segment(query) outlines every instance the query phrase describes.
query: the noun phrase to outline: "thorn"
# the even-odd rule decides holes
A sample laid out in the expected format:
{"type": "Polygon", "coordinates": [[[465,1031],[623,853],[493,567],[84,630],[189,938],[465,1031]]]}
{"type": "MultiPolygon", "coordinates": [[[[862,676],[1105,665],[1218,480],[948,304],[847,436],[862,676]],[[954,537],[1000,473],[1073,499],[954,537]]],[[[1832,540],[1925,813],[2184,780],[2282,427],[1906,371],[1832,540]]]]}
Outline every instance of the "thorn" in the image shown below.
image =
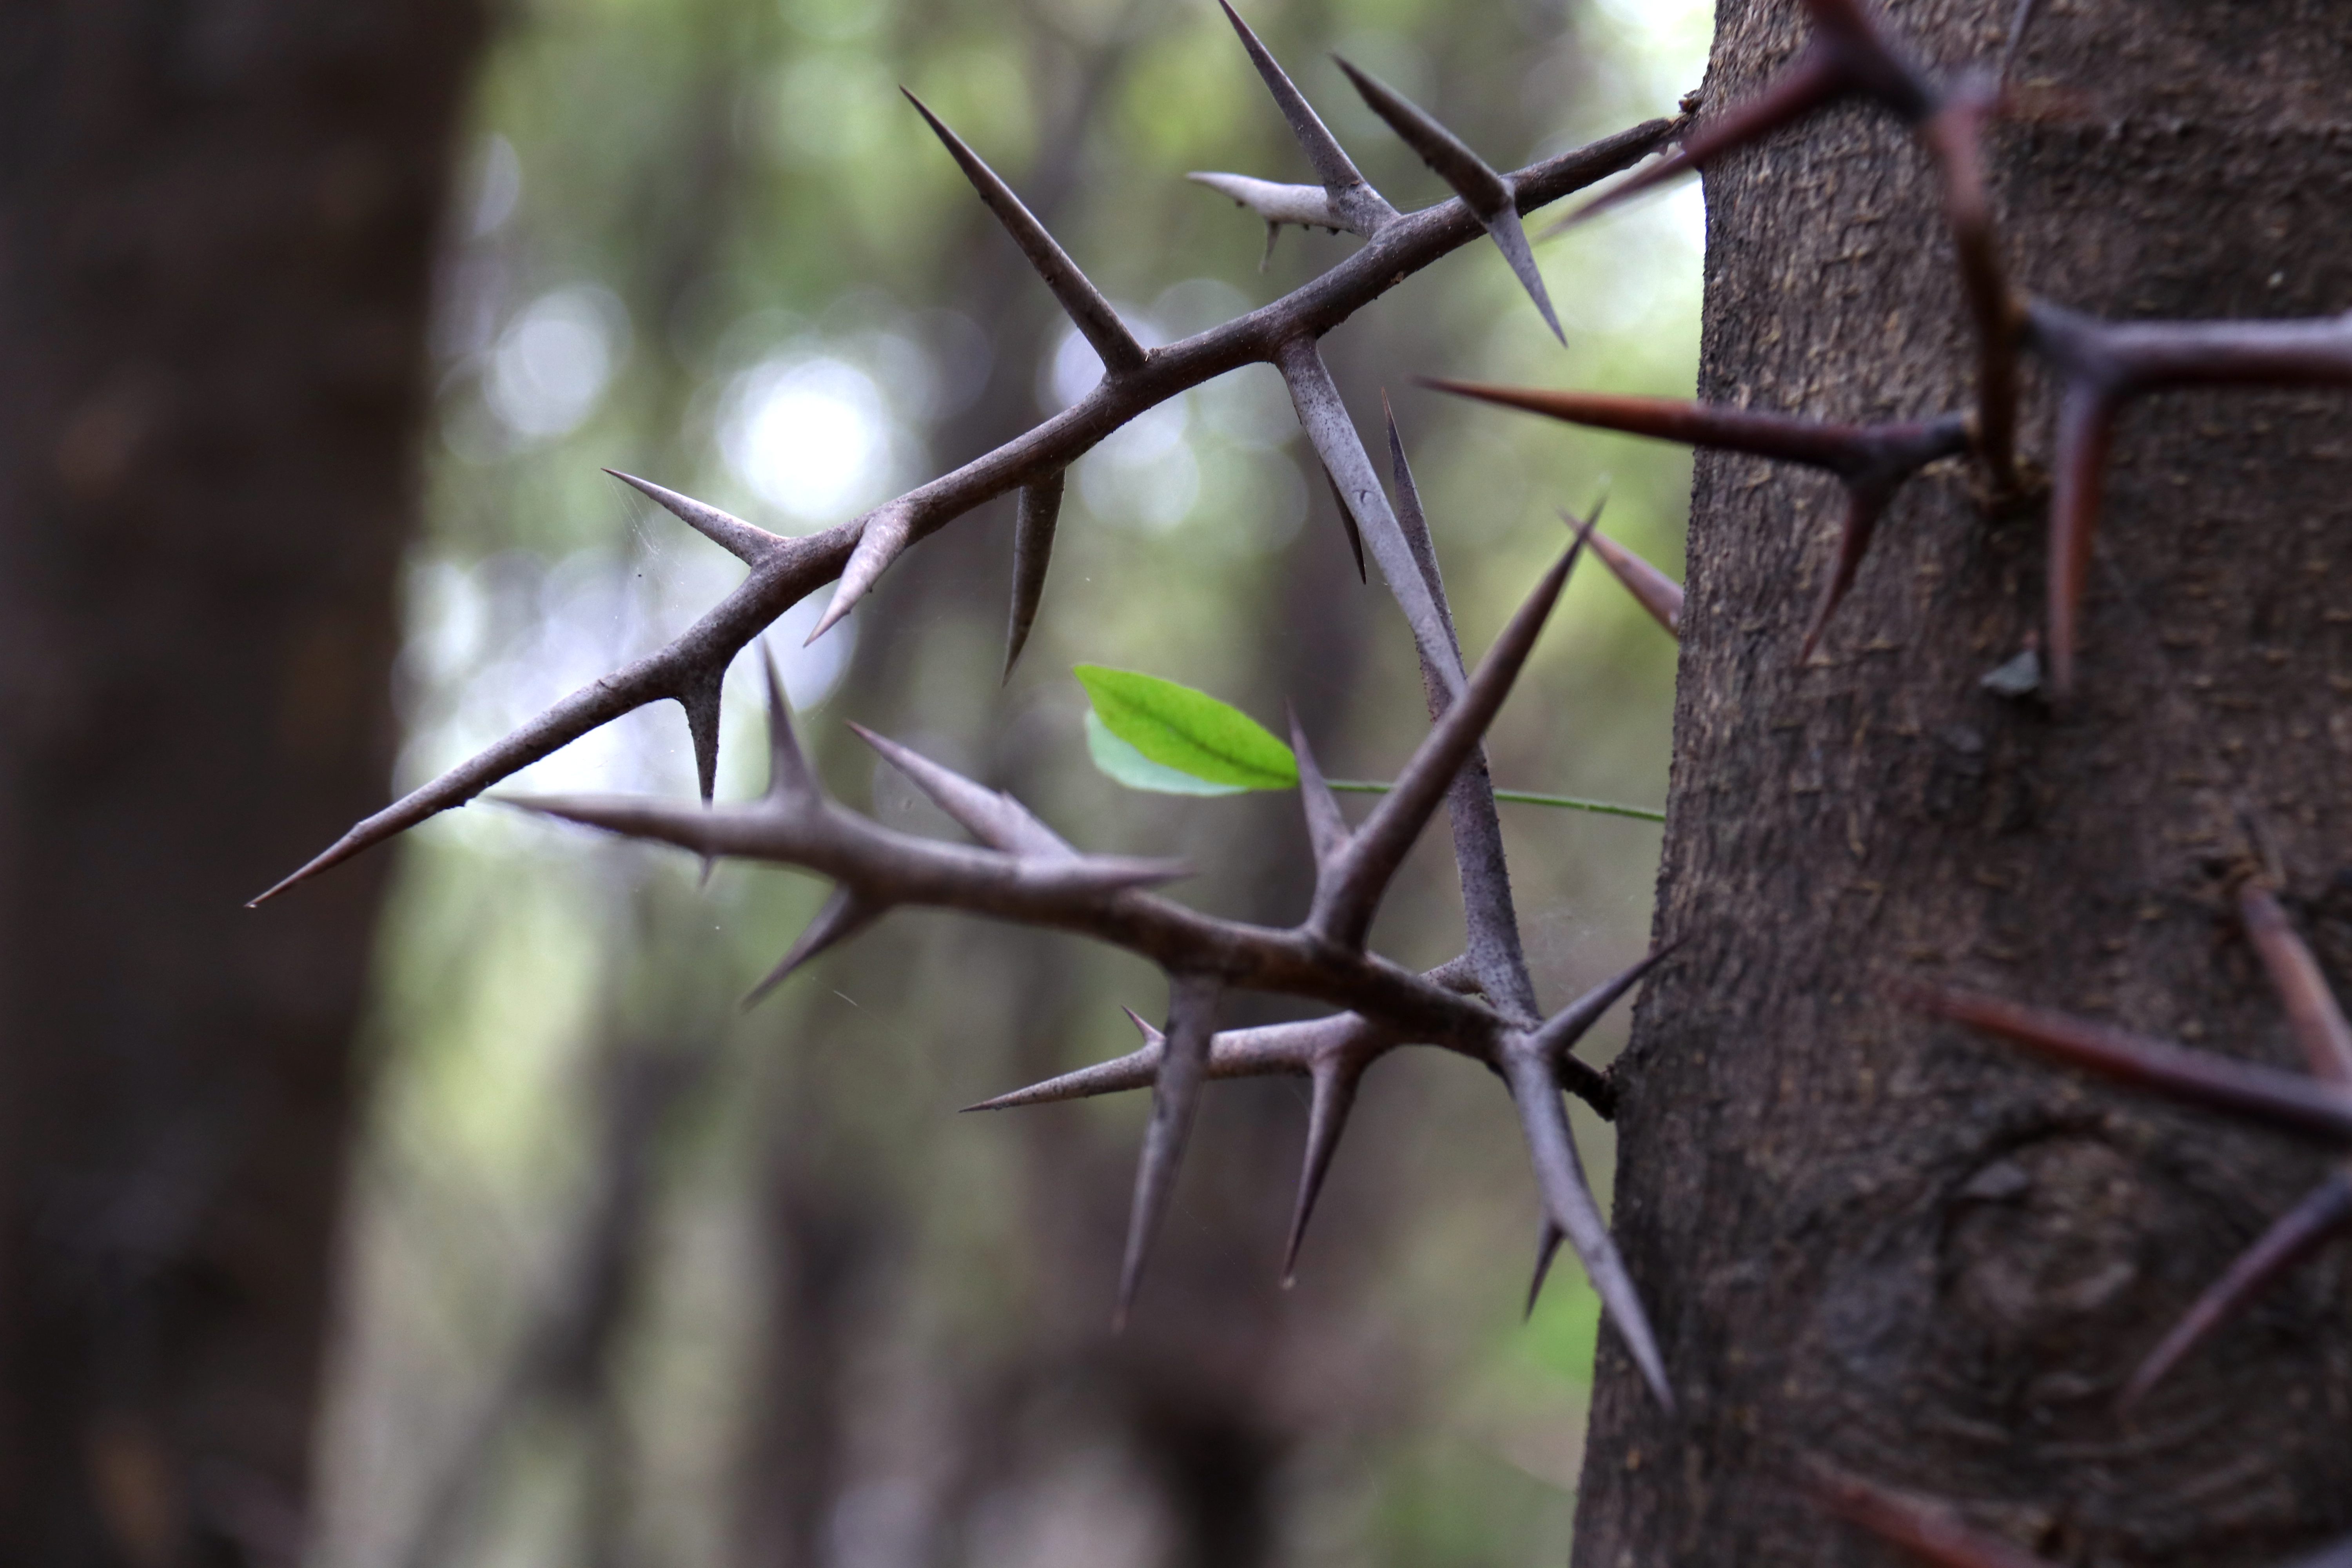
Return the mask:
{"type": "Polygon", "coordinates": [[[1352,511],[1363,528],[1366,545],[1412,629],[1416,643],[1451,696],[1461,689],[1460,660],[1453,655],[1450,635],[1382,490],[1369,457],[1316,345],[1310,338],[1298,337],[1280,347],[1276,361],[1291,395],[1296,411],[1328,472],[1338,483],[1345,510],[1352,511]]]}
{"type": "Polygon", "coordinates": [[[1313,1071],[1310,1118],[1300,1181],[1284,1254],[1281,1280],[1286,1289],[1294,1284],[1297,1261],[1307,1226],[1357,1094],[1360,1068],[1341,1054],[1334,1053],[1318,1061],[1313,1071]]]}
{"type": "Polygon", "coordinates": [[[1801,665],[1810,660],[1832,615],[1850,590],[1891,495],[1891,489],[1874,485],[1848,484],[1836,557],[1817,608],[1802,641],[1798,659],[1801,665]]]}
{"type": "Polygon", "coordinates": [[[1018,245],[1066,313],[1100,356],[1109,375],[1132,372],[1146,363],[1146,352],[1108,301],[1006,184],[914,94],[902,88],[902,92],[925,119],[983,200],[1018,245]]]}
{"type": "Polygon", "coordinates": [[[1214,1016],[1222,988],[1215,977],[1194,974],[1171,975],[1169,1022],[1153,1089],[1153,1107],[1139,1163],[1114,1319],[1114,1330],[1122,1330],[1131,1310],[1149,1254],[1171,1197],[1177,1171],[1189,1136],[1214,1030],[1214,1016]]]}
{"type": "Polygon", "coordinates": [[[1041,602],[1065,487],[1066,470],[1056,470],[1021,488],[1016,516],[1013,588],[1007,645],[1003,678],[1006,683],[1029,636],[1041,602]]]}
{"type": "Polygon", "coordinates": [[[1007,794],[987,788],[901,744],[853,722],[848,727],[930,799],[943,812],[988,847],[1011,854],[1054,859],[1077,859],[1077,851],[1007,794]]]}
{"type": "Polygon", "coordinates": [[[718,672],[696,672],[681,686],[677,700],[685,712],[695,758],[700,799],[706,806],[713,801],[719,756],[723,668],[718,672]]]}
{"type": "Polygon", "coordinates": [[[1330,877],[1320,878],[1309,925],[1329,941],[1360,951],[1382,890],[1492,721],[1523,666],[1581,550],[1582,536],[1548,573],[1498,637],[1475,672],[1409,761],[1391,790],[1355,833],[1330,877]]]}
{"type": "Polygon", "coordinates": [[[1357,520],[1328,468],[1325,467],[1323,470],[1349,543],[1360,583],[1368,583],[1363,540],[1357,520]]]}
{"type": "Polygon", "coordinates": [[[835,584],[834,595],[802,646],[808,647],[842,620],[870,590],[880,576],[914,542],[913,522],[897,501],[866,517],[856,543],[835,584]]]}
{"type": "Polygon", "coordinates": [[[1424,509],[1410,465],[1390,400],[1384,387],[1381,392],[1382,414],[1391,462],[1391,476],[1396,491],[1395,516],[1442,625],[1452,664],[1457,671],[1462,666],[1459,638],[1450,613],[1424,509]]]}
{"type": "Polygon", "coordinates": [[[1299,778],[1299,789],[1319,879],[1345,847],[1349,838],[1349,829],[1314,756],[1295,709],[1288,711],[1294,755],[1299,778]]]}
{"type": "Polygon", "coordinates": [[[2334,1237],[2352,1227],[2352,1174],[2339,1169],[2264,1232],[2199,1299],[2137,1369],[2118,1399],[2118,1411],[2127,1412],[2199,1344],[2334,1237]]]}
{"type": "Polygon", "coordinates": [[[1575,1248],[1612,1321],[1663,1409],[1671,1414],[1676,1406],[1662,1358],[1639,1296],[1585,1181],[1559,1092],[1548,1062],[1524,1036],[1501,1054],[1502,1069],[1519,1112],[1524,1135],[1548,1215],[1575,1248]]]}
{"type": "Polygon", "coordinates": [[[1354,218],[1333,211],[1328,193],[1320,186],[1272,182],[1238,174],[1195,171],[1185,177],[1216,191],[1262,218],[1273,228],[1286,224],[1359,232],[1354,218]]]}
{"type": "Polygon", "coordinates": [[[1165,1038],[1162,1032],[1150,1024],[1132,1008],[1122,1005],[1122,1011],[1136,1028],[1148,1045],[1158,1047],[1165,1038]]]}
{"type": "Polygon", "coordinates": [[[1939,1568],[2053,1568],[2047,1562],[2006,1541],[1974,1531],[1948,1509],[1923,1504],[1817,1465],[1808,1488],[1823,1509],[1939,1568]]]}
{"type": "Polygon", "coordinates": [[[1683,944],[1684,938],[1675,938],[1654,950],[1635,963],[1595,987],[1546,1021],[1532,1037],[1533,1046],[1554,1064],[1566,1056],[1612,1005],[1683,944]]]}
{"type": "Polygon", "coordinates": [[[1161,1037],[1157,1030],[1148,1030],[1145,1047],[1129,1055],[1052,1078],[1036,1084],[964,1107],[965,1111],[994,1110],[1079,1100],[1150,1087],[1153,1080],[1162,1054],[1161,1037]]]}
{"type": "MultiPolygon", "coordinates": [[[[1670,634],[1679,639],[1679,621],[1685,595],[1682,585],[1621,543],[1595,530],[1591,537],[1594,552],[1639,604],[1670,634]]],[[[1563,521],[1576,522],[1570,514],[1562,511],[1563,521]]]]}
{"type": "Polygon", "coordinates": [[[772,653],[762,641],[761,658],[766,679],[765,690],[771,755],[771,774],[765,795],[773,801],[815,801],[822,795],[794,736],[785,687],[772,653]]]}
{"type": "Polygon", "coordinates": [[[1275,253],[1280,232],[1280,225],[1269,219],[1265,224],[1265,238],[1257,270],[1261,276],[1267,271],[1275,253]]]}
{"type": "Polygon", "coordinates": [[[2095,531],[2114,424],[2114,400],[2105,389],[2078,382],[2069,384],[2062,399],[2057,437],[2056,469],[2049,517],[2047,597],[2047,651],[2053,697],[2062,700],[2071,694],[2074,686],[2079,610],[2091,563],[2095,531]]]}
{"type": "Polygon", "coordinates": [[[845,884],[838,886],[778,964],[747,994],[741,1005],[742,1011],[750,1011],[804,964],[873,923],[884,911],[883,906],[869,902],[845,884]]]}
{"type": "Polygon", "coordinates": [[[1973,993],[1906,988],[1896,993],[1907,1005],[1992,1033],[2103,1077],[2187,1104],[2223,1111],[2341,1148],[2352,1146],[2352,1090],[2210,1053],[2193,1051],[2072,1016],[1973,993]]]}
{"type": "Polygon", "coordinates": [[[1516,205],[1516,191],[1510,180],[1492,168],[1427,111],[1336,54],[1333,58],[1370,108],[1454,190],[1483,224],[1557,338],[1565,345],[1564,335],[1531,254],[1516,205]]]}
{"type": "Polygon", "coordinates": [[[1398,214],[1365,180],[1337,141],[1280,66],[1227,0],[1218,1],[1324,186],[1333,216],[1347,218],[1346,226],[1369,237],[1398,214]]]}
{"type": "Polygon", "coordinates": [[[2352,1032],[2309,948],[2294,930],[2273,893],[2259,882],[2250,880],[2242,885],[2239,897],[2242,919],[2283,1004],[2313,1076],[2334,1084],[2352,1084],[2352,1032]]]}
{"type": "Polygon", "coordinates": [[[1561,1245],[1566,1239],[1566,1234],[1554,1223],[1547,1212],[1540,1227],[1537,1259],[1526,1300],[1523,1321],[1531,1321],[1544,1285],[1561,1245]]]}
{"type": "Polygon", "coordinates": [[[782,537],[767,531],[707,504],[622,471],[607,468],[602,470],[645,495],[746,563],[756,565],[787,542],[782,537]]]}

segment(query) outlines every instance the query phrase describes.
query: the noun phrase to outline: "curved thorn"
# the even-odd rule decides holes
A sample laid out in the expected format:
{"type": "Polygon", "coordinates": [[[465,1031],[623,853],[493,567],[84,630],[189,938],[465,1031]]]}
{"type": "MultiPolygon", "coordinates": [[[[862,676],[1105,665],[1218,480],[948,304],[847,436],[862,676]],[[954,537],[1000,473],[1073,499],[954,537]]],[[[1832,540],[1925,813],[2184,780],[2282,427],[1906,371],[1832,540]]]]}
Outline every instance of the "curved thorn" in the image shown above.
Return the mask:
{"type": "Polygon", "coordinates": [[[1449,693],[1460,690],[1460,660],[1454,655],[1445,625],[1399,527],[1362,443],[1313,340],[1301,336],[1291,340],[1277,352],[1276,363],[1291,394],[1296,411],[1328,472],[1337,482],[1346,509],[1360,522],[1370,555],[1382,567],[1384,579],[1405,616],[1423,656],[1438,670],[1449,693]]]}
{"type": "Polygon", "coordinates": [[[846,885],[838,886],[778,964],[744,996],[741,1008],[750,1011],[804,964],[863,930],[885,913],[886,906],[869,901],[846,885]]]}
{"type": "Polygon", "coordinates": [[[1018,245],[1071,320],[1094,348],[1111,375],[1132,371],[1145,363],[1146,352],[1109,303],[1006,184],[912,92],[901,88],[904,94],[951,154],[979,195],[1018,245]]]}
{"type": "Polygon", "coordinates": [[[2114,398],[2105,387],[2076,380],[2066,388],[2061,405],[2048,541],[2047,642],[2053,695],[2062,700],[2071,694],[2074,677],[2079,608],[2087,580],[2114,421],[2114,398]]]}
{"type": "Polygon", "coordinates": [[[1523,1321],[1531,1319],[1550,1270],[1566,1236],[1547,1212],[1540,1226],[1537,1259],[1526,1300],[1523,1321]]]}
{"type": "Polygon", "coordinates": [[[2005,1037],[2018,1044],[2118,1081],[2189,1105],[2223,1111],[2339,1147],[2352,1146],[2352,1090],[2210,1053],[2194,1051],[2072,1016],[1972,993],[1908,989],[1898,993],[1910,1005],[2005,1037]]]}
{"type": "Polygon", "coordinates": [[[1160,1066],[1153,1084],[1153,1107],[1139,1161],[1113,1326],[1121,1330],[1130,1313],[1150,1248],[1172,1195],[1176,1174],[1190,1132],[1206,1066],[1222,985],[1213,976],[1189,974],[1171,977],[1169,1022],[1160,1066]]]}
{"type": "Polygon", "coordinates": [[[981,784],[888,738],[853,722],[847,726],[953,820],[987,846],[1012,854],[1066,859],[1077,858],[1077,851],[1011,796],[981,784]]]}
{"type": "Polygon", "coordinates": [[[1033,628],[1042,598],[1065,487],[1066,470],[1057,470],[1021,488],[1015,526],[1013,587],[1003,678],[1007,681],[1033,628]]]}
{"type": "MultiPolygon", "coordinates": [[[[1679,639],[1679,621],[1685,600],[1683,586],[1625,546],[1595,529],[1591,539],[1596,554],[1638,602],[1669,634],[1679,639]]],[[[1569,513],[1562,512],[1563,520],[1573,521],[1569,513]]]]}
{"type": "Polygon", "coordinates": [[[2352,1025],[2348,1025],[2311,952],[2291,925],[2270,889],[2251,879],[2240,889],[2242,919],[2287,1014],[2313,1076],[2336,1084],[2352,1084],[2352,1025]]]}
{"type": "Polygon", "coordinates": [[[607,468],[603,471],[644,494],[703,535],[748,564],[756,564],[787,542],[782,538],[700,501],[623,471],[607,468]]]}
{"type": "Polygon", "coordinates": [[[1531,1037],[1534,1047],[1553,1063],[1565,1057],[1609,1008],[1680,946],[1684,939],[1678,938],[1664,943],[1625,970],[1596,986],[1547,1020],[1531,1037]]]}
{"type": "Polygon", "coordinates": [[[915,542],[914,519],[895,502],[866,517],[856,542],[826,606],[803,644],[809,647],[850,613],[888,567],[915,542]]]}
{"type": "Polygon", "coordinates": [[[1559,1089],[1545,1058],[1525,1044],[1503,1053],[1502,1066],[1517,1110],[1547,1214],[1574,1247],[1612,1321],[1661,1406],[1671,1414],[1675,1404],[1660,1353],[1640,1298],[1586,1183],[1559,1089]]]}
{"type": "Polygon", "coordinates": [[[2338,1170],[2266,1230],[2196,1301],[2137,1369],[2118,1399],[2118,1409],[2128,1411],[2201,1342],[2248,1306],[2268,1288],[2334,1237],[2352,1227],[2352,1175],[2338,1170]]]}
{"type": "Polygon", "coordinates": [[[1874,530],[1891,497],[1891,488],[1874,484],[1848,484],[1845,488],[1846,503],[1836,555],[1816,610],[1801,646],[1799,664],[1810,660],[1830,620],[1850,589],[1874,535],[1874,530]]]}
{"type": "Polygon", "coordinates": [[[1326,190],[1332,209],[1353,219],[1347,226],[1367,236],[1398,215],[1368,183],[1282,68],[1227,0],[1218,1],[1326,190]]]}
{"type": "Polygon", "coordinates": [[[1313,1070],[1310,1117],[1300,1180],[1284,1253],[1281,1279],[1286,1289],[1295,1282],[1297,1261],[1307,1226],[1357,1094],[1361,1067],[1340,1053],[1334,1053],[1318,1063],[1313,1070]]]}
{"type": "Polygon", "coordinates": [[[1350,835],[1349,827],[1310,749],[1302,726],[1294,709],[1288,714],[1303,810],[1307,823],[1318,878],[1345,847],[1350,835]]]}
{"type": "Polygon", "coordinates": [[[1309,923],[1328,939],[1350,948],[1360,948],[1381,892],[1492,721],[1523,666],[1581,550],[1581,538],[1543,578],[1493,645],[1479,668],[1402,771],[1394,785],[1353,836],[1332,876],[1320,882],[1309,923]]]}
{"type": "MultiPolygon", "coordinates": [[[[822,795],[797,742],[792,723],[786,689],[771,650],[761,642],[761,658],[765,677],[765,700],[769,731],[771,769],[766,795],[773,800],[814,801],[822,795]]],[[[706,790],[706,805],[710,797],[706,790]]]]}

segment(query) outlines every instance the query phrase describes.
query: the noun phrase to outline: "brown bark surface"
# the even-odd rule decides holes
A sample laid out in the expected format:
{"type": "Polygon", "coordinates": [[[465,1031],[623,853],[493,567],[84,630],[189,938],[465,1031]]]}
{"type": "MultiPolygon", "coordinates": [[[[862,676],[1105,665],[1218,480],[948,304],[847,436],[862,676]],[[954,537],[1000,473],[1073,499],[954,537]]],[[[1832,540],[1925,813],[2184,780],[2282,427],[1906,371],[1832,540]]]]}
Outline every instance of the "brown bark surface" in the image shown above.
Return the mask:
{"type": "Polygon", "coordinates": [[[22,1565],[292,1563],[299,1552],[311,1415],[353,1084],[352,1038],[383,863],[361,867],[282,907],[248,914],[241,901],[381,798],[390,762],[394,571],[415,510],[413,440],[424,405],[426,289],[449,142],[480,17],[474,0],[19,1],[0,6],[0,1557],[22,1565]]]}
{"type": "MultiPolygon", "coordinates": [[[[2352,523],[2343,395],[2163,395],[2124,417],[2084,617],[2081,697],[2063,712],[1992,695],[1979,679],[2030,643],[2042,616],[2042,507],[1989,515],[1960,465],[1943,464],[1905,492],[1815,661],[1800,669],[1795,650],[1830,560],[1837,493],[1826,478],[1727,456],[1698,463],[1659,932],[1690,941],[1657,977],[1624,1060],[1616,1226],[1655,1318],[1685,1415],[1664,1417],[1606,1334],[1576,1550],[1582,1567],[1895,1560],[1805,1502],[1798,1482],[1811,1456],[1892,1486],[1957,1501],[1976,1521],[2063,1562],[2267,1563],[2352,1524],[2352,1350],[2340,1255],[2326,1255],[2186,1363],[2129,1419],[2113,1408],[2121,1383],[2200,1288],[2317,1176],[2317,1157],[2204,1116],[2161,1111],[1895,1005],[1891,982],[1965,984],[2300,1068],[2225,891],[2231,876],[2265,858],[2339,991],[2352,986],[2352,596],[2345,586],[2352,523]]],[[[2352,7],[2293,0],[2048,0],[2014,74],[2040,107],[1998,131],[1989,161],[2009,260],[2024,288],[2109,317],[2308,316],[2352,305],[2352,7]]],[[[1883,110],[1843,107],[1712,173],[1702,397],[1841,419],[1925,416],[1965,405],[1969,341],[1927,157],[1883,110]]],[[[1708,89],[1711,110],[1746,96],[1790,58],[1801,34],[1790,0],[1725,0],[1708,89]]],[[[1948,66],[1995,58],[2008,0],[1922,0],[1882,8],[1923,56],[1948,66]]],[[[2027,455],[2046,458],[2050,409],[2037,391],[2024,426],[2027,455]]]]}

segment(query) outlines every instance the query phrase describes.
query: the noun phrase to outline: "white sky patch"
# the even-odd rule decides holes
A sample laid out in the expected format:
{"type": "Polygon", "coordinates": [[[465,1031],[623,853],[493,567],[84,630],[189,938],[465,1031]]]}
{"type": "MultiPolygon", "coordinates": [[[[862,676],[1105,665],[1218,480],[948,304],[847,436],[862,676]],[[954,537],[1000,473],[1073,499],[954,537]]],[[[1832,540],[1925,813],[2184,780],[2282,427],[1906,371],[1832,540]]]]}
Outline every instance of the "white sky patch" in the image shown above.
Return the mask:
{"type": "Polygon", "coordinates": [[[627,320],[625,308],[612,291],[594,285],[574,285],[540,295],[514,317],[491,352],[482,382],[486,402],[501,422],[520,437],[543,439],[561,436],[578,426],[594,409],[607,387],[625,345],[627,320]]]}
{"type": "Polygon", "coordinates": [[[841,521],[883,498],[893,469],[893,421],[882,391],[867,372],[838,357],[816,356],[769,359],[740,378],[730,398],[731,415],[723,422],[721,446],[729,466],[766,501],[803,522],[821,524],[841,521]]]}

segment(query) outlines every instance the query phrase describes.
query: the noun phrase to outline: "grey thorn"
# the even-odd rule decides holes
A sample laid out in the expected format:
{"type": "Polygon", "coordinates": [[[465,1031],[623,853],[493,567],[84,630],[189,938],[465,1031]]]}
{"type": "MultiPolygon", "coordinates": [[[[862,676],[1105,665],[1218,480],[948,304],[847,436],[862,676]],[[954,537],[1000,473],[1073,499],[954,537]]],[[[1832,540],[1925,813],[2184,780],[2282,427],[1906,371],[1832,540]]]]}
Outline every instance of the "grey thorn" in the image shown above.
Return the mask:
{"type": "Polygon", "coordinates": [[[1596,986],[1546,1021],[1532,1037],[1536,1047],[1548,1060],[1555,1064],[1571,1049],[1609,1008],[1682,944],[1679,938],[1662,946],[1616,975],[1596,986]]]}
{"type": "Polygon", "coordinates": [[[1381,566],[1385,582],[1403,612],[1424,658],[1444,677],[1449,696],[1461,690],[1460,662],[1454,655],[1445,625],[1394,516],[1370,458],[1313,340],[1301,336],[1278,349],[1276,359],[1301,424],[1341,495],[1343,509],[1354,514],[1373,560],[1381,566]]]}
{"type": "Polygon", "coordinates": [[[846,616],[886,571],[915,541],[915,521],[900,498],[863,518],[857,542],[844,567],[826,608],[803,644],[808,647],[846,616]]]}
{"type": "Polygon", "coordinates": [[[1339,485],[1326,466],[1323,470],[1349,543],[1360,583],[1368,581],[1363,539],[1360,526],[1339,485]]]}
{"type": "Polygon", "coordinates": [[[761,643],[770,746],[771,770],[766,796],[778,801],[805,802],[819,799],[821,792],[794,736],[784,684],[771,651],[761,643]]]}
{"type": "Polygon", "coordinates": [[[1502,1052],[1501,1065],[1517,1105],[1546,1212],[1577,1252],[1596,1291],[1656,1399],[1671,1414],[1675,1401],[1643,1306],[1587,1184],[1568,1122],[1562,1099],[1549,1065],[1525,1037],[1502,1052]]]}
{"type": "Polygon", "coordinates": [[[788,542],[782,537],[759,528],[711,506],[618,469],[605,468],[604,472],[646,495],[708,539],[725,549],[747,564],[756,565],[788,542]]]}
{"type": "Polygon", "coordinates": [[[1006,681],[1027,641],[1039,609],[1050,563],[1051,553],[1065,489],[1066,470],[1058,470],[1025,485],[1020,490],[1016,515],[1012,595],[1006,652],[1003,678],[1006,681]]]}
{"type": "Polygon", "coordinates": [[[1150,1031],[1146,1045],[1129,1055],[1078,1069],[963,1108],[969,1111],[994,1110],[1079,1100],[1149,1087],[1152,1083],[1162,1053],[1158,1031],[1150,1031]]]}
{"type": "Polygon", "coordinates": [[[1311,1072],[1312,1095],[1309,1123],[1301,1176],[1283,1258],[1281,1280],[1286,1289],[1295,1282],[1297,1262],[1305,1234],[1354,1102],[1363,1065],[1342,1047],[1318,1060],[1311,1072]]]}
{"type": "Polygon", "coordinates": [[[1591,538],[1595,552],[1633,597],[1669,634],[1679,639],[1679,622],[1685,600],[1683,585],[1628,548],[1596,530],[1591,538]]]}
{"type": "Polygon", "coordinates": [[[804,964],[866,928],[885,912],[885,906],[868,901],[845,884],[837,888],[775,967],[747,994],[741,1005],[743,1010],[750,1011],[804,964]]]}
{"type": "Polygon", "coordinates": [[[1527,1296],[1523,1318],[1531,1319],[1559,1250],[1567,1237],[1547,1212],[1540,1226],[1537,1258],[1527,1296]]]}
{"type": "Polygon", "coordinates": [[[1272,182],[1236,174],[1195,171],[1185,177],[1226,196],[1272,226],[1286,225],[1363,233],[1355,219],[1335,209],[1328,192],[1320,186],[1272,182]]]}
{"type": "Polygon", "coordinates": [[[1005,183],[910,90],[901,89],[952,155],[984,202],[1003,224],[1068,315],[1096,350],[1111,375],[1138,370],[1148,355],[1109,303],[1005,183]]]}
{"type": "Polygon", "coordinates": [[[901,744],[853,722],[848,727],[924,793],[938,807],[987,846],[1009,853],[1051,858],[1076,858],[1078,852],[1010,795],[980,784],[901,744]]]}
{"type": "Polygon", "coordinates": [[[1289,713],[1293,746],[1299,779],[1299,789],[1318,874],[1337,858],[1349,840],[1350,831],[1318,763],[1295,710],[1289,713]]]}
{"type": "Polygon", "coordinates": [[[1333,58],[1369,105],[1456,193],[1478,217],[1558,339],[1565,345],[1564,335],[1532,255],[1517,207],[1515,186],[1507,177],[1496,172],[1428,112],[1336,54],[1333,58]]]}
{"type": "Polygon", "coordinates": [[[1346,226],[1368,237],[1399,216],[1394,208],[1370,186],[1291,79],[1227,0],[1218,0],[1327,192],[1332,208],[1352,220],[1346,226]]]}
{"type": "Polygon", "coordinates": [[[1223,985],[1213,975],[1171,975],[1169,1022],[1160,1066],[1153,1084],[1153,1105],[1139,1162],[1114,1319],[1115,1329],[1122,1329],[1130,1313],[1153,1240],[1163,1220],[1195,1113],[1214,1030],[1214,1015],[1223,985]]]}
{"type": "Polygon", "coordinates": [[[1382,889],[1450,788],[1453,778],[1474,752],[1520,671],[1581,550],[1580,539],[1545,576],[1497,638],[1479,668],[1402,771],[1396,783],[1354,835],[1334,876],[1320,881],[1309,923],[1320,935],[1352,950],[1360,949],[1382,889]]]}
{"type": "Polygon", "coordinates": [[[707,670],[694,672],[682,683],[677,699],[685,711],[696,763],[699,797],[707,806],[714,797],[720,734],[723,670],[714,672],[707,670]]]}

